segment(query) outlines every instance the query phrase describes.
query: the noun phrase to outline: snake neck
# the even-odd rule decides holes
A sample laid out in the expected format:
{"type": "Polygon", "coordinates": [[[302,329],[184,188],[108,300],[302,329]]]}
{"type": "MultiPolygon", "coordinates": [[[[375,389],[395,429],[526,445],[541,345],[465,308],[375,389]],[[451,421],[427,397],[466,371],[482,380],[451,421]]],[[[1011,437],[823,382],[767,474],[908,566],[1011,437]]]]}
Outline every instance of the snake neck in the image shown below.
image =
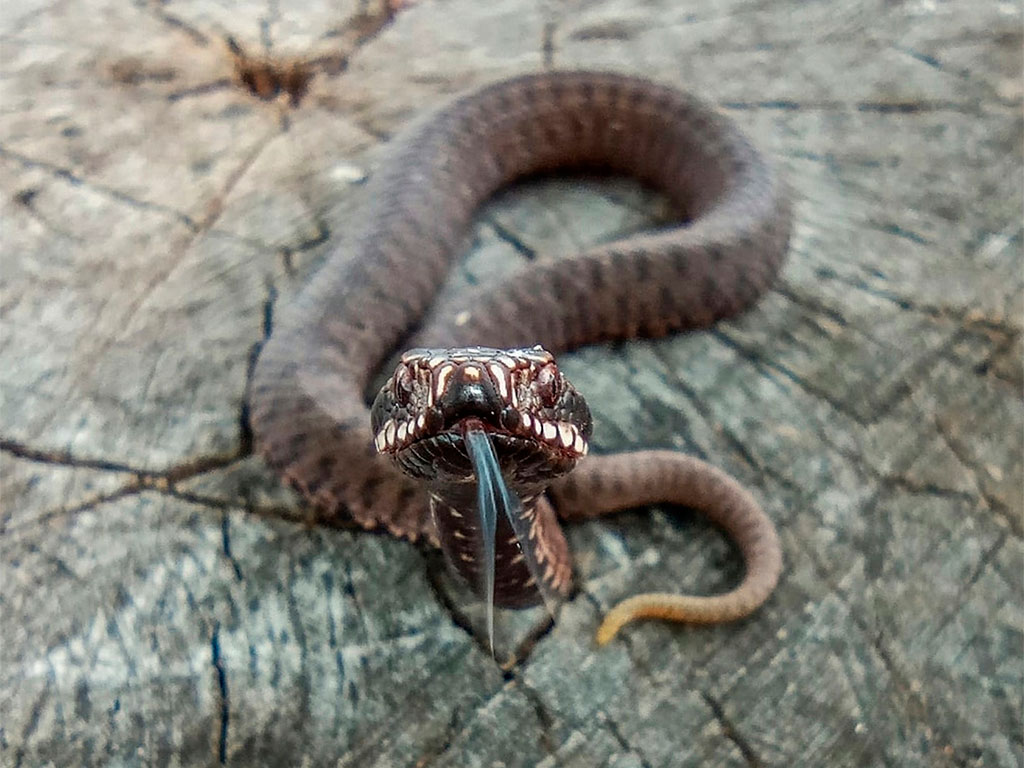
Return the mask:
{"type": "MultiPolygon", "coordinates": [[[[517,493],[523,506],[518,511],[529,532],[522,543],[517,537],[509,520],[503,515],[498,516],[495,538],[494,561],[495,586],[494,605],[506,608],[524,608],[540,604],[542,596],[528,562],[529,555],[536,564],[539,577],[544,580],[547,592],[563,597],[568,594],[571,583],[571,561],[566,541],[550,505],[543,498],[544,487],[532,486],[517,493]]],[[[481,519],[477,498],[477,483],[472,482],[455,484],[434,484],[430,491],[430,509],[441,546],[450,565],[478,595],[482,596],[485,568],[483,542],[481,538],[481,519]]]]}

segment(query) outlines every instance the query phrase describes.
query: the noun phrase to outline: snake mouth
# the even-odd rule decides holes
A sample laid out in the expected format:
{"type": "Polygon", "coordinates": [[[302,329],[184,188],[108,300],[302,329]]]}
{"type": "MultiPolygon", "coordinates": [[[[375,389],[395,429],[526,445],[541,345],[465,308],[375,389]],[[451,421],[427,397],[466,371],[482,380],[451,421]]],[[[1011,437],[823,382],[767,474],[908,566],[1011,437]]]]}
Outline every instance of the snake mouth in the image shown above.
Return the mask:
{"type": "MultiPolygon", "coordinates": [[[[416,440],[395,452],[392,457],[405,472],[415,477],[447,482],[467,482],[475,479],[475,469],[471,461],[463,429],[453,429],[433,436],[416,440]]],[[[524,437],[486,428],[484,432],[490,437],[503,475],[515,484],[543,482],[571,470],[580,457],[572,452],[546,445],[531,437],[524,437]]]]}
{"type": "Polygon", "coordinates": [[[399,421],[391,418],[378,431],[373,443],[378,453],[396,455],[420,444],[431,444],[438,441],[448,444],[462,441],[467,430],[473,428],[485,432],[501,443],[506,442],[512,444],[527,443],[541,450],[578,459],[586,455],[589,448],[586,438],[575,425],[568,422],[547,419],[506,407],[496,418],[493,414],[454,415],[448,418],[429,418],[426,414],[399,421]]]}
{"type": "Polygon", "coordinates": [[[508,418],[486,419],[473,415],[447,421],[435,432],[419,432],[414,425],[392,430],[385,426],[379,433],[375,444],[379,453],[391,456],[405,472],[418,477],[451,481],[467,481],[473,479],[474,471],[464,436],[471,430],[485,433],[490,437],[503,472],[518,482],[537,482],[569,471],[588,450],[587,442],[572,425],[565,424],[561,429],[553,423],[531,418],[514,422],[508,418]]]}

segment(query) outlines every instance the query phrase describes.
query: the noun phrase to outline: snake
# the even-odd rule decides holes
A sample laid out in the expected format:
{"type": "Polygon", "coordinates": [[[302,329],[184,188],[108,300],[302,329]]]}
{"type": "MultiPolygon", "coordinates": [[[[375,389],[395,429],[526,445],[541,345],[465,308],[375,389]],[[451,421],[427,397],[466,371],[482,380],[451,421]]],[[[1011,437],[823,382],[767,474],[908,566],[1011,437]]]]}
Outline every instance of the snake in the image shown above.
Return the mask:
{"type": "Polygon", "coordinates": [[[656,337],[705,327],[750,308],[772,285],[786,257],[792,228],[792,197],[780,172],[730,118],[696,95],[646,78],[612,72],[554,70],[511,77],[457,96],[399,132],[361,189],[361,203],[346,220],[343,234],[312,277],[276,315],[251,375],[248,401],[255,446],[267,463],[304,497],[317,523],[346,521],[441,547],[452,566],[482,595],[481,574],[490,573],[489,600],[513,609],[571,595],[572,562],[561,524],[660,503],[695,509],[726,534],[743,557],[745,573],[735,588],[717,595],[654,593],[630,596],[606,614],[595,639],[604,645],[628,622],[642,618],[704,624],[736,620],[751,614],[767,600],[781,576],[782,556],[777,530],[752,494],[723,470],[673,449],[590,454],[592,420],[585,400],[559,368],[554,355],[588,344],[656,337]],[[666,196],[675,217],[670,223],[595,245],[565,258],[532,260],[522,268],[442,302],[434,301],[483,203],[504,187],[524,178],[557,173],[596,173],[630,177],[666,196]],[[369,391],[384,364],[408,348],[377,394],[369,391]],[[504,511],[488,523],[485,512],[496,504],[504,511]]]}

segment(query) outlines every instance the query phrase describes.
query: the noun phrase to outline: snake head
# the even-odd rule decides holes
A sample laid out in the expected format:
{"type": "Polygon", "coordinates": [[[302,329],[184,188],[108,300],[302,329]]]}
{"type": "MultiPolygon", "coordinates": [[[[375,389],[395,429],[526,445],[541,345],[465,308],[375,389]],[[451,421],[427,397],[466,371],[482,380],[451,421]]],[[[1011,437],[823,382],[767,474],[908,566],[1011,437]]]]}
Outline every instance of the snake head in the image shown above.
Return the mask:
{"type": "Polygon", "coordinates": [[[584,399],[560,371],[551,353],[539,347],[502,350],[482,347],[447,349],[412,349],[403,355],[393,374],[378,392],[370,413],[376,452],[393,458],[404,472],[416,478],[456,483],[472,479],[473,471],[464,440],[467,428],[485,431],[492,439],[503,474],[513,486],[541,484],[567,472],[587,453],[592,427],[590,411],[584,399]]]}

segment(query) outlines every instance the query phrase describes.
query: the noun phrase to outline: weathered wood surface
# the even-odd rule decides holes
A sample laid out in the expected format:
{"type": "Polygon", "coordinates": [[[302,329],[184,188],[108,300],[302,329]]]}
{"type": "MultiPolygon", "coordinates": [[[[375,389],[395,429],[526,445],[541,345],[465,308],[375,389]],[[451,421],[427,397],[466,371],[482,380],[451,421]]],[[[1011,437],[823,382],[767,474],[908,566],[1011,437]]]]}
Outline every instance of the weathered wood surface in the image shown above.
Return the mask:
{"type": "MultiPolygon", "coordinates": [[[[2,582],[0,586],[0,763],[6,766],[525,766],[1017,766],[1022,763],[1022,527],[1021,6],[1008,2],[631,2],[421,1],[386,19],[376,7],[348,3],[10,2],[1,5],[0,186],[2,193],[2,582]],[[347,207],[387,135],[445,94],[503,75],[549,66],[609,67],[648,74],[707,94],[783,162],[799,200],[793,250],[780,286],[747,316],[704,334],[579,351],[565,364],[597,411],[597,449],[675,445],[726,467],[754,489],[780,527],[788,566],[776,596],[753,620],[711,629],[639,624],[600,652],[590,640],[602,611],[622,597],[649,588],[719,589],[738,575],[736,557],[713,531],[680,511],[639,512],[571,529],[580,589],[553,628],[537,613],[501,616],[499,663],[481,648],[478,613],[447,580],[437,557],[389,537],[302,524],[303,509],[251,455],[243,402],[250,357],[274,314],[338,239],[347,207]],[[313,78],[299,103],[259,100],[235,83],[228,34],[245,53],[309,62],[313,78]]],[[[645,224],[658,204],[627,184],[552,182],[504,196],[485,211],[451,290],[526,257],[546,258],[645,224]]]]}

